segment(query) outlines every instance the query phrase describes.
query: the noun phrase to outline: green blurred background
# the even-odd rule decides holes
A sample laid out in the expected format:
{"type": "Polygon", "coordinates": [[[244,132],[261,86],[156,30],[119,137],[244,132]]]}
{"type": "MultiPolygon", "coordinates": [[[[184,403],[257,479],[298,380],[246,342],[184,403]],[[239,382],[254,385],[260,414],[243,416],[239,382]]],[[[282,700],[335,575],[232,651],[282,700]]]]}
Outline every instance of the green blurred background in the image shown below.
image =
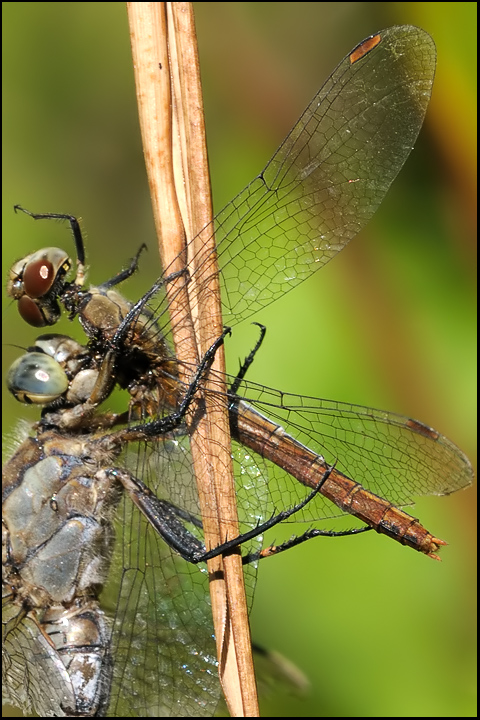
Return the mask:
{"type": "MultiPolygon", "coordinates": [[[[476,425],[475,251],[476,247],[476,3],[195,3],[215,207],[217,211],[261,169],[335,65],[361,39],[390,24],[413,23],[429,31],[438,45],[438,71],[426,124],[412,155],[376,216],[361,236],[314,278],[254,318],[268,325],[267,339],[248,377],[253,380],[294,392],[386,408],[421,419],[452,438],[475,461],[476,425]]],[[[473,489],[448,498],[422,499],[415,511],[430,530],[450,542],[439,564],[374,534],[337,540],[318,540],[261,564],[252,620],[254,639],[292,659],[307,675],[312,687],[302,698],[276,687],[261,707],[264,716],[457,716],[475,716],[475,501],[473,489]]],[[[126,15],[124,3],[8,3],[3,3],[3,231],[3,278],[14,259],[46,244],[69,246],[66,228],[52,223],[36,224],[12,212],[16,202],[36,212],[70,212],[82,216],[93,282],[100,282],[117,271],[145,240],[150,254],[125,292],[134,299],[145,291],[159,271],[137,119],[126,15]]],[[[27,346],[35,336],[4,297],[3,352],[7,367],[20,351],[7,343],[27,346]]],[[[246,322],[226,344],[232,371],[256,339],[256,331],[246,322]]],[[[5,397],[4,426],[7,432],[18,416],[38,417],[5,397]]],[[[276,541],[293,533],[291,526],[275,532],[276,541]]]]}

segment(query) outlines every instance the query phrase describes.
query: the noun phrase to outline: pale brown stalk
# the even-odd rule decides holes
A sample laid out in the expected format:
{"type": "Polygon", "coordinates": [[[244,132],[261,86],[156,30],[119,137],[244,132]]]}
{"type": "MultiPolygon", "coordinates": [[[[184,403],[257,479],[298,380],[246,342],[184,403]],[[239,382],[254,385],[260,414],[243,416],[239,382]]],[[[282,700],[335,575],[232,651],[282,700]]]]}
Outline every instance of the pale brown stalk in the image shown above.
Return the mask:
{"type": "MultiPolygon", "coordinates": [[[[193,367],[222,331],[220,296],[215,266],[214,239],[211,231],[198,234],[211,220],[212,215],[202,102],[192,3],[127,3],[129,17],[142,138],[162,263],[169,273],[188,267],[189,276],[181,276],[167,286],[175,347],[178,358],[193,367]]],[[[231,716],[256,717],[258,712],[240,551],[224,557],[214,558],[208,564],[220,678],[231,716]]],[[[206,395],[206,414],[192,435],[191,445],[203,519],[206,547],[210,548],[238,534],[235,489],[229,443],[228,407],[210,403],[206,395]]],[[[224,371],[223,347],[215,358],[214,369],[224,371]]]]}

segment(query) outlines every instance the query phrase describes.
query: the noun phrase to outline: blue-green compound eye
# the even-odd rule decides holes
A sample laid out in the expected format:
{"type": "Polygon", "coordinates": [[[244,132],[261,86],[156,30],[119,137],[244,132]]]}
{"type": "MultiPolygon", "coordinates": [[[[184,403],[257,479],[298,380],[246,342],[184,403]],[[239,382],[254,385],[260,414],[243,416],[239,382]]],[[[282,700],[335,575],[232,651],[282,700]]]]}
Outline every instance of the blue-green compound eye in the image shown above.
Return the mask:
{"type": "Polygon", "coordinates": [[[29,352],[16,360],[9,369],[6,382],[9,390],[17,400],[24,403],[47,404],[59,398],[68,389],[68,379],[65,373],[56,360],[46,354],[38,352],[29,352]]]}

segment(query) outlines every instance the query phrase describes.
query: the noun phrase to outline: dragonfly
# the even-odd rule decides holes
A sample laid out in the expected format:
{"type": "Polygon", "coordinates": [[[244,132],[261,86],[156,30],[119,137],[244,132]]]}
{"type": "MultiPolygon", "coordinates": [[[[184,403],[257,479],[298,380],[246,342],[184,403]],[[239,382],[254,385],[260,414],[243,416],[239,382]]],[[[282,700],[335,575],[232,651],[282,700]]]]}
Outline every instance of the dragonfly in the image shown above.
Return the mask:
{"type": "MultiPolygon", "coordinates": [[[[432,39],[422,30],[407,26],[387,29],[360,43],[337,67],[264,170],[214,220],[226,323],[232,326],[284,294],[325,264],[355,236],[375,211],[406,159],[420,130],[430,95],[435,66],[435,49],[432,39]]],[[[341,403],[290,395],[247,382],[242,373],[230,383],[229,406],[234,458],[239,460],[239,504],[255,526],[263,524],[257,508],[297,507],[304,518],[333,518],[348,511],[382,532],[433,557],[442,542],[401,509],[421,494],[448,494],[468,485],[473,475],[465,454],[435,430],[410,418],[341,403]],[[252,496],[259,491],[263,496],[252,508],[252,496]]],[[[73,317],[78,316],[90,341],[86,355],[96,378],[88,400],[99,423],[96,405],[108,397],[115,383],[126,387],[131,394],[130,414],[146,421],[139,433],[150,427],[158,436],[164,411],[176,407],[187,389],[178,381],[178,362],[167,342],[169,320],[164,302],[156,300],[170,277],[169,268],[138,304],[130,305],[113,288],[135,270],[138,256],[126,271],[97,289],[84,290],[85,272],[83,243],[78,223],[73,216],[27,213],[38,219],[59,217],[70,221],[77,249],[77,274],[73,284],[64,279],[72,263],[66,254],[36,253],[13,266],[8,293],[18,301],[22,317],[36,327],[56,323],[59,300],[73,317]],[[114,323],[90,322],[97,302],[117,310],[114,323]],[[146,371],[130,373],[132,362],[120,360],[141,346],[146,371]]],[[[119,511],[123,577],[113,594],[118,600],[111,651],[115,667],[108,714],[166,714],[188,714],[180,698],[193,696],[182,681],[167,680],[152,655],[161,642],[178,664],[178,651],[152,625],[160,616],[148,590],[159,585],[154,576],[165,578],[165,586],[178,583],[156,550],[159,534],[146,519],[127,509],[119,511]],[[129,569],[140,585],[130,587],[129,569]],[[167,685],[170,700],[158,700],[167,685]],[[143,670],[138,669],[140,651],[146,664],[143,670]],[[138,562],[141,554],[142,581],[138,581],[138,562]]],[[[197,511],[186,439],[185,433],[145,444],[136,456],[134,474],[150,481],[149,492],[169,499],[193,526],[197,511]],[[176,467],[175,480],[167,480],[172,462],[176,467]]],[[[207,715],[213,709],[197,683],[195,713],[204,701],[207,715]]],[[[60,419],[75,417],[76,400],[71,408],[60,409],[60,419]]],[[[169,621],[163,612],[160,627],[178,622],[178,613],[169,621]]],[[[192,668],[191,658],[180,667],[192,668]]],[[[192,600],[194,581],[188,580],[192,600]]],[[[193,640],[182,645],[195,648],[193,640]]],[[[203,617],[192,624],[202,626],[203,617]]],[[[177,577],[187,577],[183,568],[177,577]]],[[[188,623],[179,622],[183,632],[188,623]]]]}

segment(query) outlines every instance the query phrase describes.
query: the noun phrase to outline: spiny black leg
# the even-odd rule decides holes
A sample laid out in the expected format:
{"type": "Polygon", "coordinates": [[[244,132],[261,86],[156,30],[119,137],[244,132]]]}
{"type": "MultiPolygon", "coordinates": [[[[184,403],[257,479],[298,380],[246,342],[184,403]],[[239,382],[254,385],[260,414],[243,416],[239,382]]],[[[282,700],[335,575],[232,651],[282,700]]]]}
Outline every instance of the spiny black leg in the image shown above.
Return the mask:
{"type": "Polygon", "coordinates": [[[203,524],[201,520],[196,516],[184,509],[179,507],[168,501],[161,501],[169,508],[173,515],[186,522],[190,523],[199,529],[203,529],[203,524]]]}
{"type": "MultiPolygon", "coordinates": [[[[231,333],[231,328],[225,327],[221,335],[205,353],[195,375],[186,392],[177,412],[171,415],[177,415],[180,422],[184,419],[190,405],[194,397],[203,378],[210,368],[214,360],[217,350],[223,343],[225,337],[231,333]]],[[[178,427],[179,422],[174,426],[178,427]]]]}
{"type": "MultiPolygon", "coordinates": [[[[206,552],[203,543],[190,532],[183,524],[183,520],[192,521],[191,516],[170,503],[159,499],[148,488],[144,483],[127,472],[120,469],[111,469],[103,471],[113,476],[121,483],[132,501],[139,509],[151,525],[170,547],[180,554],[185,560],[194,564],[200,563],[224,553],[261,534],[274,525],[288,518],[309,503],[318,493],[333,469],[332,465],[326,471],[314,490],[300,503],[288,510],[279,513],[247,533],[242,534],[206,552]]],[[[252,562],[256,557],[252,555],[247,562],[252,562]]],[[[291,545],[298,544],[292,538],[291,545]]]]}
{"type": "Polygon", "coordinates": [[[130,427],[119,432],[118,436],[119,440],[128,441],[137,441],[146,440],[152,437],[162,435],[177,429],[185,418],[187,412],[193,400],[201,382],[208,371],[215,357],[216,352],[223,342],[226,335],[231,333],[231,329],[227,326],[221,335],[205,353],[192,381],[188,387],[178,410],[165,417],[140,425],[130,427]]]}
{"type": "Polygon", "coordinates": [[[264,558],[276,555],[311,539],[317,537],[341,537],[359,534],[373,529],[372,527],[366,526],[361,528],[354,528],[343,531],[335,531],[315,529],[311,529],[299,536],[295,536],[280,545],[272,545],[255,553],[251,553],[242,557],[243,564],[248,564],[264,558]]]}
{"type": "Polygon", "coordinates": [[[257,322],[251,323],[260,327],[260,336],[253,349],[245,359],[241,366],[239,371],[235,379],[228,392],[229,395],[236,395],[236,394],[241,383],[254,359],[254,358],[262,343],[266,332],[266,327],[257,322]]]}
{"type": "MultiPolygon", "coordinates": [[[[111,469],[102,471],[115,477],[123,486],[132,501],[139,509],[153,528],[165,541],[173,549],[187,561],[196,564],[217,556],[234,548],[262,533],[274,525],[286,519],[302,508],[314,498],[334,467],[330,467],[326,472],[316,487],[303,501],[287,511],[282,512],[252,530],[228,541],[207,552],[202,542],[185,527],[184,522],[189,522],[199,528],[203,527],[201,521],[191,514],[167,501],[158,499],[142,481],[122,469],[111,469]]],[[[280,553],[315,537],[338,537],[357,534],[372,530],[371,526],[341,531],[325,531],[318,529],[310,529],[300,536],[294,537],[278,546],[270,546],[256,553],[248,554],[242,558],[243,564],[248,564],[280,553]]]]}
{"type": "Polygon", "coordinates": [[[190,561],[192,562],[203,562],[237,547],[247,541],[251,540],[277,524],[284,521],[296,513],[304,507],[320,492],[321,488],[333,470],[335,466],[329,466],[316,486],[308,496],[302,501],[288,510],[282,511],[274,515],[268,520],[258,525],[253,529],[219,545],[211,550],[206,552],[201,556],[190,561]]]}
{"type": "MultiPolygon", "coordinates": [[[[143,482],[124,470],[114,468],[103,471],[122,484],[130,499],[138,508],[157,533],[164,539],[167,544],[186,560],[193,562],[192,558],[204,553],[205,549],[203,543],[188,530],[182,522],[186,519],[191,523],[192,517],[185,518],[179,508],[165,501],[158,499],[143,482]]],[[[198,520],[194,523],[198,526],[198,520]]]]}
{"type": "Polygon", "coordinates": [[[83,266],[85,263],[85,255],[84,244],[78,220],[75,216],[68,214],[47,213],[43,214],[36,214],[29,211],[19,205],[14,205],[14,212],[21,211],[36,220],[43,219],[49,219],[68,220],[73,234],[76,250],[78,263],[83,266]]]}
{"type": "Polygon", "coordinates": [[[124,339],[126,334],[132,325],[137,319],[150,299],[162,288],[169,282],[183,275],[188,276],[188,270],[183,269],[164,277],[159,278],[150,289],[140,300],[136,302],[125,316],[117,329],[113,338],[110,344],[111,351],[115,353],[118,352],[124,339]]]}
{"type": "Polygon", "coordinates": [[[201,381],[210,368],[213,362],[218,349],[223,343],[226,336],[231,334],[231,327],[225,327],[221,335],[206,352],[192,382],[191,382],[186,394],[179,408],[178,412],[184,417],[201,381]]]}
{"type": "Polygon", "coordinates": [[[102,289],[108,289],[117,285],[124,281],[130,277],[135,273],[138,268],[138,264],[139,258],[143,250],[147,250],[147,245],[143,243],[130,263],[129,267],[123,270],[118,273],[112,278],[106,281],[99,286],[102,289]]]}

